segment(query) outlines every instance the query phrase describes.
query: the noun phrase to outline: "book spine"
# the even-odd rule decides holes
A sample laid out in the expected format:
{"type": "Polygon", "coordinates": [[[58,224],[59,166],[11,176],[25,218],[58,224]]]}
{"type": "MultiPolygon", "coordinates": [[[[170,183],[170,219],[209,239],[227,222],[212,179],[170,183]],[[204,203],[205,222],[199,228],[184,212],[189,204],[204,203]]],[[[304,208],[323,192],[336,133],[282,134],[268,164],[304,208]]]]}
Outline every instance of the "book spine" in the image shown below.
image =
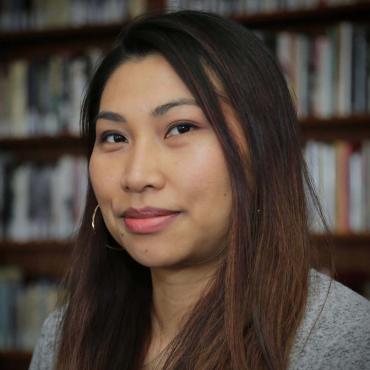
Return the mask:
{"type": "Polygon", "coordinates": [[[350,203],[349,216],[350,230],[353,232],[361,232],[364,228],[362,216],[363,198],[363,190],[362,163],[362,157],[361,153],[360,148],[354,148],[351,155],[350,159],[349,168],[349,205],[350,203]]]}
{"type": "Polygon", "coordinates": [[[351,104],[352,80],[352,62],[353,55],[352,51],[353,45],[353,25],[346,22],[344,22],[339,25],[338,31],[339,33],[339,48],[338,91],[337,112],[339,116],[347,116],[352,113],[351,104]]]}
{"type": "Polygon", "coordinates": [[[353,83],[352,88],[352,99],[353,113],[364,113],[366,109],[367,72],[367,65],[366,67],[367,59],[367,51],[366,30],[365,26],[361,25],[357,25],[354,27],[353,44],[353,58],[352,79],[353,83]]]}
{"type": "Polygon", "coordinates": [[[349,232],[349,219],[348,215],[349,211],[349,159],[351,151],[350,144],[345,142],[339,142],[336,144],[337,150],[337,159],[336,163],[337,173],[337,188],[336,192],[337,204],[336,226],[337,231],[342,232],[349,232]]]}

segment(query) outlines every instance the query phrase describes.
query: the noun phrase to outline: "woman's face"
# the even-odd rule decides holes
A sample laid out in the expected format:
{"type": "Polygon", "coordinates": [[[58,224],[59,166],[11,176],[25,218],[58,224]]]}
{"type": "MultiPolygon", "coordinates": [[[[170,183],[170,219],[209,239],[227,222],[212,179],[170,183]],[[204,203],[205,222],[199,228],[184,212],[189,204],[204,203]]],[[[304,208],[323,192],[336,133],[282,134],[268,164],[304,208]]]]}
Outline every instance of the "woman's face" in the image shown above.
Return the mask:
{"type": "Polygon", "coordinates": [[[221,146],[210,124],[185,85],[165,59],[159,55],[151,55],[143,58],[131,60],[118,67],[108,80],[102,95],[96,127],[96,140],[89,167],[92,184],[107,228],[116,241],[139,263],[148,267],[176,267],[202,264],[215,259],[225,247],[231,212],[231,193],[230,180],[221,146]]]}

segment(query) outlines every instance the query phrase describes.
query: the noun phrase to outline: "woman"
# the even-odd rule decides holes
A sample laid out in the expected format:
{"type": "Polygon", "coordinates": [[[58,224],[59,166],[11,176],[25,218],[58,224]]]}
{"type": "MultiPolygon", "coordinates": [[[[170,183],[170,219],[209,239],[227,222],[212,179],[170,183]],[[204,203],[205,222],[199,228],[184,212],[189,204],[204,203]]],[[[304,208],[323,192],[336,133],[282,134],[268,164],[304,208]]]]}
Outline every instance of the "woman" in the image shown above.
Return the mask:
{"type": "Polygon", "coordinates": [[[369,365],[370,311],[368,302],[348,289],[313,270],[314,254],[309,238],[305,188],[313,194],[302,159],[296,115],[285,81],[274,59],[258,39],[241,26],[217,16],[198,12],[185,11],[138,19],[126,27],[95,73],[84,102],[82,118],[83,136],[87,139],[90,181],[87,203],[69,276],[67,303],[47,320],[32,360],[31,369],[294,369],[359,369],[369,365]]]}

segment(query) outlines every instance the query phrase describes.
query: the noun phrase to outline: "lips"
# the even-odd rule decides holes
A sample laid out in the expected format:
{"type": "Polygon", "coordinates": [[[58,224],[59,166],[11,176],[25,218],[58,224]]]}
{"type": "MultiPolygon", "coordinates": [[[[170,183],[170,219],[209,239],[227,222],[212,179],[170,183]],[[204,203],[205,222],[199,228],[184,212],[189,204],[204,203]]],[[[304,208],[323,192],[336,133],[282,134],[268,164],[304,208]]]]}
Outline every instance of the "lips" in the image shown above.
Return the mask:
{"type": "Polygon", "coordinates": [[[174,211],[166,209],[154,208],[150,207],[146,207],[141,209],[129,208],[124,212],[124,217],[131,218],[140,219],[138,218],[143,219],[155,217],[167,216],[173,214],[178,213],[178,211],[174,211]]]}
{"type": "Polygon", "coordinates": [[[126,226],[128,230],[134,233],[141,234],[148,234],[157,232],[161,231],[171,224],[177,217],[181,213],[178,211],[174,211],[166,209],[155,208],[149,207],[140,209],[130,208],[124,212],[124,221],[126,226]]]}

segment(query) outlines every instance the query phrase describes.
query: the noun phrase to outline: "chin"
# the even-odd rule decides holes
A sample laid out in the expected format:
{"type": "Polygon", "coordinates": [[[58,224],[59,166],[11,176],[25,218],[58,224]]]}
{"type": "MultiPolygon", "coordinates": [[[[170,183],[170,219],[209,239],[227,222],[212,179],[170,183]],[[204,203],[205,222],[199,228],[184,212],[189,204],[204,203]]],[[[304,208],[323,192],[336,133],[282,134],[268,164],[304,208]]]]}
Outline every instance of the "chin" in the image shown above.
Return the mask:
{"type": "Polygon", "coordinates": [[[151,251],[147,251],[143,254],[138,255],[137,253],[133,254],[130,254],[133,259],[139,264],[148,268],[153,269],[158,269],[162,268],[167,269],[179,268],[187,264],[185,260],[186,259],[173,256],[163,255],[159,255],[149,252],[151,251]]]}

